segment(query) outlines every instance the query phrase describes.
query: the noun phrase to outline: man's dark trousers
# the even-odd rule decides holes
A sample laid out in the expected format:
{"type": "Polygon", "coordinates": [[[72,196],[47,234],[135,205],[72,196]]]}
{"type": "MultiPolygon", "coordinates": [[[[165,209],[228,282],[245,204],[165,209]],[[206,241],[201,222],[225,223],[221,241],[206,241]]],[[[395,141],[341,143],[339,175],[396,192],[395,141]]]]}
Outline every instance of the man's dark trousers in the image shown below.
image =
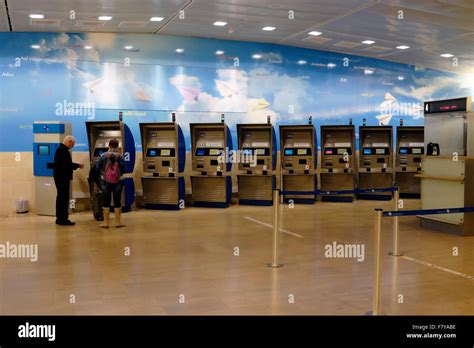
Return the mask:
{"type": "Polygon", "coordinates": [[[55,183],[57,191],[56,204],[56,216],[57,222],[62,223],[68,221],[69,199],[70,189],[70,180],[66,179],[55,179],[55,183]]]}

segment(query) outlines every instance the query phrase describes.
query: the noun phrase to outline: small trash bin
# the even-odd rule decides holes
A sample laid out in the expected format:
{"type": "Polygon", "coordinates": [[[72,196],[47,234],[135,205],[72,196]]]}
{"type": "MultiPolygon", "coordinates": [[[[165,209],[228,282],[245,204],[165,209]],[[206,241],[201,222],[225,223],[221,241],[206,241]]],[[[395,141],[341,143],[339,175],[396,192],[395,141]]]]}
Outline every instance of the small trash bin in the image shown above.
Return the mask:
{"type": "Polygon", "coordinates": [[[18,199],[16,202],[16,213],[20,214],[27,213],[28,211],[28,200],[22,199],[18,199]]]}

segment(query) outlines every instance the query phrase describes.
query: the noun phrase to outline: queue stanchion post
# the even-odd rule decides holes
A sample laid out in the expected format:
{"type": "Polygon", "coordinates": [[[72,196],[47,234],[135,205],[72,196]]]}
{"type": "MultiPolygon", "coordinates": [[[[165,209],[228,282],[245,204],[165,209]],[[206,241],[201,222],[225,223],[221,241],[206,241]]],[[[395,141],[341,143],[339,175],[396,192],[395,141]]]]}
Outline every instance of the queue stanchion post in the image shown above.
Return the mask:
{"type": "Polygon", "coordinates": [[[272,263],[268,264],[268,267],[275,268],[279,268],[283,266],[283,265],[279,263],[279,242],[280,238],[279,223],[280,198],[280,194],[279,190],[274,190],[274,197],[273,202],[274,200],[274,211],[273,218],[274,222],[273,229],[273,246],[272,263]]]}
{"type": "MultiPolygon", "coordinates": [[[[284,191],[284,187],[283,182],[284,182],[283,169],[281,165],[280,163],[280,189],[282,193],[284,191]]],[[[282,205],[284,202],[284,195],[280,195],[282,196],[279,196],[279,201],[282,205]]]]}
{"type": "Polygon", "coordinates": [[[373,292],[373,307],[371,312],[365,313],[368,315],[381,315],[381,295],[380,291],[381,283],[381,259],[380,261],[381,253],[381,233],[382,227],[383,209],[376,209],[375,212],[374,237],[374,269],[373,292]]]}
{"type": "MultiPolygon", "coordinates": [[[[399,218],[400,217],[396,216],[393,219],[393,251],[389,253],[389,255],[394,256],[401,256],[404,254],[399,251],[399,218]]],[[[397,185],[395,186],[394,197],[394,211],[398,211],[399,209],[399,203],[400,199],[399,186],[397,185]]]]}

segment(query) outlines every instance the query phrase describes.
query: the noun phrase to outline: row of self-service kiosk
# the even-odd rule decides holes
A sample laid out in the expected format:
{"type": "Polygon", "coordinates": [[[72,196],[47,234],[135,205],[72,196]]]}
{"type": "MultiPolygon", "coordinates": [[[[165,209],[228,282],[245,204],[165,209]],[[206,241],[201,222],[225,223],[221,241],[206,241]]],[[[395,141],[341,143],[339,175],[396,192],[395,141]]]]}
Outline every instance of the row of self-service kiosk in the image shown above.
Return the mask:
{"type": "MultiPolygon", "coordinates": [[[[191,180],[193,205],[204,207],[229,207],[232,195],[232,184],[231,171],[233,163],[238,163],[238,192],[239,204],[258,205],[273,205],[273,192],[277,184],[277,147],[275,130],[268,117],[267,124],[237,124],[237,150],[233,150],[231,133],[222,115],[221,123],[190,123],[192,168],[191,180]]],[[[331,126],[321,126],[321,154],[320,191],[331,191],[386,188],[391,187],[394,181],[400,185],[401,196],[418,197],[420,193],[420,179],[415,176],[421,169],[421,158],[424,152],[423,127],[397,127],[397,143],[394,157],[392,146],[392,126],[359,126],[359,157],[357,162],[355,126],[351,125],[331,126]]],[[[184,207],[186,150],[184,135],[173,114],[172,122],[154,123],[140,123],[143,161],[142,183],[144,206],[148,209],[179,209],[184,207]]],[[[318,152],[316,132],[310,118],[309,125],[280,125],[280,180],[285,202],[291,200],[295,203],[312,203],[316,202],[318,152]]],[[[124,156],[126,169],[122,202],[124,212],[129,211],[134,200],[135,190],[132,174],[135,164],[135,142],[128,126],[120,121],[86,121],[91,165],[92,168],[103,152],[107,151],[109,141],[114,138],[118,140],[124,156]]],[[[52,170],[43,165],[53,161],[54,147],[47,152],[46,147],[56,146],[66,133],[70,133],[70,125],[59,125],[55,123],[35,123],[35,173],[39,189],[36,196],[40,201],[53,201],[54,187],[51,181],[52,170]]],[[[321,196],[324,201],[354,201],[354,193],[332,195],[328,193],[321,196]]],[[[379,192],[360,194],[360,198],[379,199],[391,199],[391,193],[379,192]]],[[[89,182],[91,198],[99,191],[98,183],[90,178],[89,182]]],[[[52,205],[47,212],[52,214],[55,210],[52,205]]]]}
{"type": "MultiPolygon", "coordinates": [[[[394,182],[398,184],[401,197],[420,197],[423,209],[441,209],[447,206],[468,207],[474,204],[473,187],[474,115],[471,111],[470,97],[425,103],[425,127],[396,126],[396,145],[393,149],[393,128],[389,126],[362,126],[358,128],[358,157],[356,149],[356,128],[352,125],[321,125],[320,166],[320,182],[318,191],[317,175],[318,151],[315,127],[310,122],[306,125],[280,125],[280,187],[284,194],[284,200],[299,203],[314,203],[317,190],[323,201],[353,201],[356,191],[360,198],[379,199],[391,199],[391,192],[371,192],[372,189],[391,187],[394,182]],[[437,150],[430,153],[430,145],[437,150]]],[[[232,192],[231,170],[233,163],[238,163],[238,195],[240,204],[272,205],[277,179],[277,147],[275,130],[268,119],[266,124],[237,124],[237,151],[233,151],[232,137],[223,117],[220,123],[191,124],[192,198],[194,206],[226,207],[230,204],[232,192]]],[[[140,123],[143,161],[142,187],[145,209],[179,209],[184,207],[186,150],[184,135],[173,114],[172,123],[140,123]]],[[[55,215],[55,192],[53,176],[53,165],[55,151],[65,136],[72,133],[71,124],[57,121],[38,121],[33,124],[34,141],[33,148],[36,208],[39,215],[55,215]]],[[[134,200],[135,190],[132,174],[135,166],[135,142],[128,126],[119,117],[119,121],[86,122],[91,164],[92,168],[102,153],[107,151],[109,140],[116,138],[124,155],[126,171],[122,202],[124,211],[129,211],[134,200]]],[[[422,216],[423,226],[435,226],[442,230],[459,231],[464,235],[472,234],[473,219],[468,213],[430,215],[422,216]]],[[[89,178],[91,197],[100,191],[96,180],[89,178]]]]}
{"type": "MultiPolygon", "coordinates": [[[[232,185],[231,172],[233,163],[238,163],[238,194],[239,204],[258,205],[272,205],[277,173],[277,147],[275,130],[268,117],[267,124],[237,124],[237,150],[233,150],[231,133],[222,115],[221,123],[190,123],[192,168],[191,180],[193,205],[203,207],[229,207],[232,195],[232,185]]],[[[357,162],[355,126],[351,125],[321,126],[321,158],[320,191],[347,191],[391,188],[394,182],[398,183],[402,197],[420,197],[420,180],[415,175],[421,171],[421,158],[424,153],[423,127],[406,127],[401,125],[396,129],[397,135],[396,151],[394,157],[392,126],[359,126],[359,157],[357,162]]],[[[173,117],[173,122],[140,124],[143,148],[143,195],[146,208],[177,209],[184,207],[185,185],[183,176],[186,158],[183,132],[173,117]]],[[[284,200],[296,203],[312,203],[316,201],[318,187],[317,176],[318,153],[316,132],[310,118],[308,125],[280,125],[280,177],[284,200]]],[[[324,201],[353,201],[355,195],[353,191],[346,194],[322,195],[324,201]]],[[[374,199],[391,199],[391,192],[370,192],[359,194],[359,198],[374,199]]]]}

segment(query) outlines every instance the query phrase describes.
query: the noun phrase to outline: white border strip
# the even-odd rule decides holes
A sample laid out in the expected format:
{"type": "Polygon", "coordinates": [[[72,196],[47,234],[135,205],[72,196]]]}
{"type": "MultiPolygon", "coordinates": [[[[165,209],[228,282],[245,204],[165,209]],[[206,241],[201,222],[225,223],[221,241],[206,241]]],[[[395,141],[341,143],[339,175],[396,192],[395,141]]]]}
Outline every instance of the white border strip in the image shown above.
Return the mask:
{"type": "MultiPolygon", "coordinates": [[[[259,220],[249,217],[243,217],[246,219],[273,229],[273,225],[268,224],[259,220]]],[[[292,236],[300,238],[304,238],[303,236],[280,228],[279,231],[285,233],[286,233],[292,236]]]]}
{"type": "Polygon", "coordinates": [[[411,261],[439,270],[455,275],[462,277],[467,279],[474,280],[474,276],[469,275],[459,272],[448,269],[437,265],[433,264],[420,260],[410,257],[402,255],[400,257],[406,260],[411,261]]]}

